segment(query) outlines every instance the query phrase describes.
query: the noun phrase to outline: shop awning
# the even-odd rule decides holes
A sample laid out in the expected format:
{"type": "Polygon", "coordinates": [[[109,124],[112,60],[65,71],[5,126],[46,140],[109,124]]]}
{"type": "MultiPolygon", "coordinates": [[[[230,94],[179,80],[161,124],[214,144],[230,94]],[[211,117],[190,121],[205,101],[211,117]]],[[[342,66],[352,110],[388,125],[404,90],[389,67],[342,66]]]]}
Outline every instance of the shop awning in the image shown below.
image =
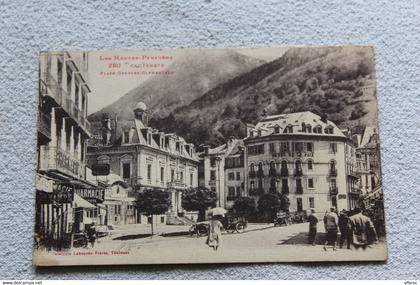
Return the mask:
{"type": "Polygon", "coordinates": [[[74,199],[75,207],[90,208],[96,208],[96,206],[90,203],[78,195],[76,194],[74,194],[74,199]]]}

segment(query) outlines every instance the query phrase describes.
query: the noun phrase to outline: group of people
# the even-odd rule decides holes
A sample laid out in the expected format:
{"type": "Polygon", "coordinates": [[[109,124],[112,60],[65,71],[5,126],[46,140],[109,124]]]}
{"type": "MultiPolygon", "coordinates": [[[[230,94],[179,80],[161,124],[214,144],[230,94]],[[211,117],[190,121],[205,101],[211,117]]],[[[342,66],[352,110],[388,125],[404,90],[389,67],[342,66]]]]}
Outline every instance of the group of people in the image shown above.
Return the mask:
{"type": "MultiPolygon", "coordinates": [[[[351,249],[351,244],[364,249],[371,244],[377,241],[378,237],[373,222],[367,215],[363,214],[360,208],[356,208],[351,211],[343,210],[338,214],[335,207],[331,207],[330,210],[325,213],[323,220],[326,233],[326,239],[324,245],[324,250],[327,250],[327,245],[332,245],[333,250],[337,250],[337,244],[341,249],[346,241],[347,249],[351,249]],[[340,232],[340,238],[338,241],[338,235],[340,232]]],[[[317,230],[318,219],[314,209],[311,209],[311,213],[308,218],[309,224],[309,233],[308,242],[313,245],[315,245],[317,230]]]]}

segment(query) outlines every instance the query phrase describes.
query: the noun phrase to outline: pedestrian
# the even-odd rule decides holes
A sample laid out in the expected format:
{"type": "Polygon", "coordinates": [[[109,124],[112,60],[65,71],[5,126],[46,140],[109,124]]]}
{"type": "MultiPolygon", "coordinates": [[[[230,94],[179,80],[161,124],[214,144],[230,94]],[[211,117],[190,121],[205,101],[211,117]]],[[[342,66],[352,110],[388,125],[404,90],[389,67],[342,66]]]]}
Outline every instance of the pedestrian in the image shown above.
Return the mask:
{"type": "Polygon", "coordinates": [[[95,227],[95,223],[93,221],[87,231],[88,240],[91,245],[91,248],[95,247],[94,246],[97,235],[97,232],[95,227]]]}
{"type": "Polygon", "coordinates": [[[316,244],[316,239],[317,227],[318,219],[316,215],[315,214],[315,209],[310,209],[310,215],[308,216],[309,228],[308,243],[313,245],[314,247],[316,244]]]}
{"type": "Polygon", "coordinates": [[[345,241],[347,241],[347,249],[352,249],[350,248],[351,242],[351,234],[350,223],[348,215],[348,213],[344,208],[340,213],[338,224],[341,235],[339,245],[339,246],[341,249],[345,241]]]}
{"type": "Polygon", "coordinates": [[[326,245],[331,244],[333,245],[333,250],[337,250],[336,245],[337,247],[338,227],[338,217],[336,213],[334,212],[336,211],[335,207],[331,207],[329,213],[328,210],[324,217],[324,224],[326,232],[326,240],[324,244],[324,248],[325,252],[327,249],[326,245]]]}
{"type": "Polygon", "coordinates": [[[210,222],[209,221],[209,226],[208,237],[206,243],[209,247],[212,247],[214,251],[217,251],[219,246],[220,246],[221,240],[221,228],[223,227],[222,223],[218,220],[217,216],[213,216],[210,222]]]}
{"type": "Polygon", "coordinates": [[[371,219],[367,216],[362,213],[360,208],[355,208],[354,211],[355,214],[349,218],[350,223],[351,227],[353,242],[357,247],[362,247],[364,250],[373,241],[377,241],[377,236],[376,231],[371,219]]]}

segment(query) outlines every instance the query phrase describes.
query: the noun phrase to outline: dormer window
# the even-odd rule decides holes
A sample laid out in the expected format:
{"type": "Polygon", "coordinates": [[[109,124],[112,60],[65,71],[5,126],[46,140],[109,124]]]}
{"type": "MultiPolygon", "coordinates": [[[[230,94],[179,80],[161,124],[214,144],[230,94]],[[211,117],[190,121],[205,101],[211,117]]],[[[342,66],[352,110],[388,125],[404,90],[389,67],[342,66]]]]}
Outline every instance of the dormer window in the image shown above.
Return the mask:
{"type": "Polygon", "coordinates": [[[260,130],[258,130],[258,136],[261,136],[262,135],[262,131],[260,130]]]}
{"type": "Polygon", "coordinates": [[[274,133],[277,134],[280,132],[280,127],[276,126],[275,128],[274,126],[274,133]]]}
{"type": "Polygon", "coordinates": [[[124,131],[123,135],[123,139],[124,143],[129,143],[129,131],[124,131]]]}
{"type": "Polygon", "coordinates": [[[313,132],[314,133],[322,133],[322,127],[318,125],[319,126],[314,127],[313,132]]]}
{"type": "Polygon", "coordinates": [[[311,125],[309,124],[307,124],[306,127],[306,131],[309,133],[313,132],[312,131],[311,125]]]}
{"type": "Polygon", "coordinates": [[[284,131],[284,133],[293,133],[293,126],[292,125],[288,125],[288,127],[287,125],[284,131]]]}
{"type": "Polygon", "coordinates": [[[333,134],[333,127],[329,126],[325,128],[325,134],[333,134]]]}

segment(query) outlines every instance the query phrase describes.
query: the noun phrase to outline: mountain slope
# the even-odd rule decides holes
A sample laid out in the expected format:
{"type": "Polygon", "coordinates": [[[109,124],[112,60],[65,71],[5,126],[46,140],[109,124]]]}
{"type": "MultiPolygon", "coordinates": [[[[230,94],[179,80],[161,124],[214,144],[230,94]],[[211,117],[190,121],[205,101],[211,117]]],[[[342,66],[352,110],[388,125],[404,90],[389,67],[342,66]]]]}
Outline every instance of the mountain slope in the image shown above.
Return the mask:
{"type": "Polygon", "coordinates": [[[160,76],[152,77],[142,84],[129,92],[112,104],[89,116],[89,120],[93,122],[101,120],[103,114],[108,113],[117,114],[119,121],[122,122],[131,119],[133,116],[132,110],[139,101],[145,102],[153,117],[157,118],[167,116],[175,109],[186,105],[203,94],[227,80],[250,70],[264,63],[263,61],[237,53],[231,50],[217,49],[210,50],[202,49],[187,50],[177,57],[167,70],[172,71],[173,75],[163,78],[160,76]]]}
{"type": "Polygon", "coordinates": [[[165,118],[154,118],[150,125],[166,131],[176,132],[197,145],[204,143],[215,145],[222,143],[228,136],[244,137],[246,123],[255,123],[264,115],[304,111],[309,110],[319,114],[325,114],[341,127],[353,127],[358,125],[375,124],[377,119],[376,115],[375,98],[373,50],[367,47],[329,47],[325,48],[294,48],[287,51],[282,57],[229,80],[204,94],[187,105],[176,109],[165,118]]]}

